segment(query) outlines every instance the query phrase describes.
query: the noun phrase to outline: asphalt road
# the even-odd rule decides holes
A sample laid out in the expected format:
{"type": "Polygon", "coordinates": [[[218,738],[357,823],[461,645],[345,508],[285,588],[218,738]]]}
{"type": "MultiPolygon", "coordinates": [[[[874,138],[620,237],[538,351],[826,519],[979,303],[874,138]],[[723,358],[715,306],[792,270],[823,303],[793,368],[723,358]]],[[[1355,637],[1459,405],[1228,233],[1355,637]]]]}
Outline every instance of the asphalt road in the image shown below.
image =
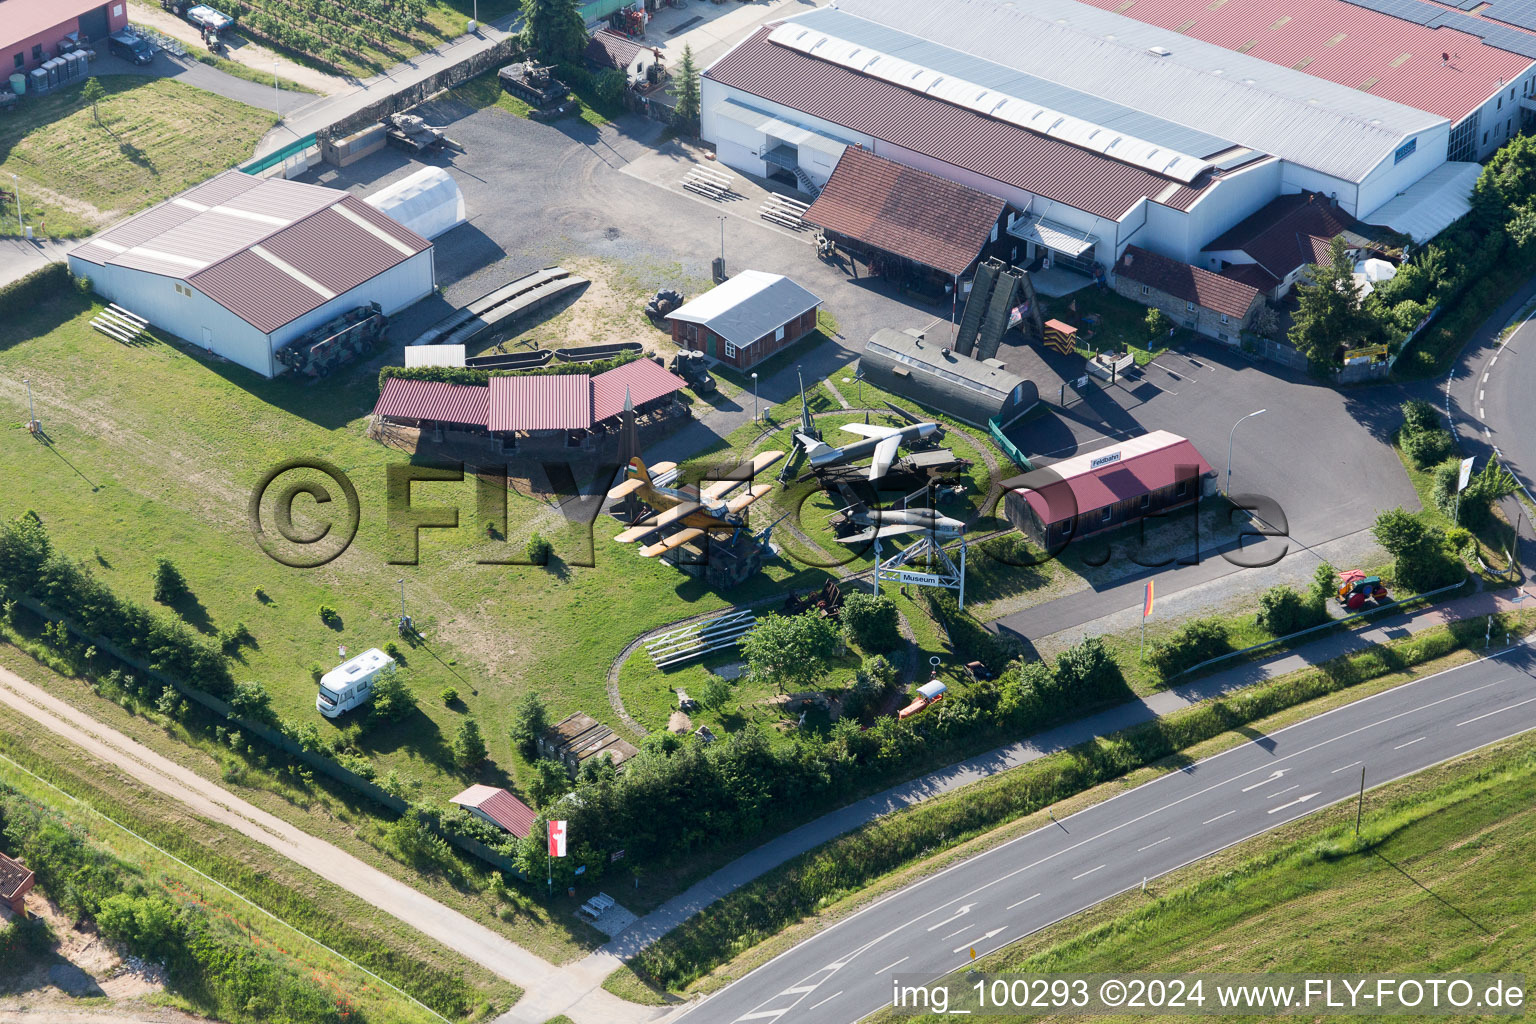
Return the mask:
{"type": "Polygon", "coordinates": [[[1536,391],[1536,323],[1527,320],[1504,342],[1481,352],[1452,385],[1463,417],[1470,421],[1463,424],[1474,440],[1496,449],[1502,455],[1505,465],[1529,487],[1536,483],[1536,405],[1530,398],[1536,391]]]}
{"type": "Polygon", "coordinates": [[[1527,642],[1496,656],[1394,688],[1277,731],[1168,775],[974,857],[910,886],[825,930],[680,1015],[689,1024],[845,1024],[887,1005],[894,975],[936,977],[998,948],[1155,877],[1357,794],[1363,767],[1367,787],[1377,786],[1536,727],[1536,651],[1527,642]]]}

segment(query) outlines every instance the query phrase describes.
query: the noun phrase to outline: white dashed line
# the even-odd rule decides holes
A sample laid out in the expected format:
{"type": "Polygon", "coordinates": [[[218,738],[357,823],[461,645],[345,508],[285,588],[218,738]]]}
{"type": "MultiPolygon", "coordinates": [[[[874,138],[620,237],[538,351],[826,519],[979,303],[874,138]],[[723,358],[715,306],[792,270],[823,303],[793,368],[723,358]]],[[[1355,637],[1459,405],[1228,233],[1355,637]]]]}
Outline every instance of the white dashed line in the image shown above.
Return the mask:
{"type": "Polygon", "coordinates": [[[1489,371],[1485,371],[1480,382],[1485,384],[1488,380],[1490,375],[1489,371]]]}
{"type": "Polygon", "coordinates": [[[1462,722],[1457,723],[1456,728],[1469,724],[1491,717],[1494,715],[1535,702],[1536,698],[1513,704],[1462,722]]]}
{"type": "Polygon", "coordinates": [[[1491,358],[1489,364],[1490,367],[1496,363],[1498,358],[1497,354],[1491,358]]]}
{"type": "Polygon", "coordinates": [[[1106,865],[1102,864],[1101,865],[1072,877],[1072,880],[1076,880],[1093,873],[1103,868],[1106,865]]]}
{"type": "Polygon", "coordinates": [[[1011,910],[1040,896],[1039,892],[1028,897],[1009,906],[1005,909],[1011,910]]]}
{"type": "Polygon", "coordinates": [[[1478,400],[1481,404],[1484,400],[1485,391],[1483,389],[1479,389],[1478,400]]]}
{"type": "Polygon", "coordinates": [[[1146,846],[1139,848],[1137,852],[1143,852],[1154,847],[1170,840],[1172,836],[1166,837],[1146,846]]]}
{"type": "Polygon", "coordinates": [[[874,972],[877,975],[884,974],[909,959],[911,958],[910,957],[904,957],[874,972]]]}
{"type": "Polygon", "coordinates": [[[1365,762],[1361,761],[1357,761],[1346,765],[1342,766],[1331,771],[1330,774],[1336,774],[1337,772],[1345,770],[1349,768],[1361,765],[1365,762]]]}
{"type": "Polygon", "coordinates": [[[1237,812],[1235,808],[1215,817],[1202,822],[1202,825],[1208,824],[1221,819],[1237,812]]]}
{"type": "Polygon", "coordinates": [[[1403,744],[1393,747],[1394,750],[1399,750],[1422,741],[1427,737],[1422,736],[1403,744]]]}

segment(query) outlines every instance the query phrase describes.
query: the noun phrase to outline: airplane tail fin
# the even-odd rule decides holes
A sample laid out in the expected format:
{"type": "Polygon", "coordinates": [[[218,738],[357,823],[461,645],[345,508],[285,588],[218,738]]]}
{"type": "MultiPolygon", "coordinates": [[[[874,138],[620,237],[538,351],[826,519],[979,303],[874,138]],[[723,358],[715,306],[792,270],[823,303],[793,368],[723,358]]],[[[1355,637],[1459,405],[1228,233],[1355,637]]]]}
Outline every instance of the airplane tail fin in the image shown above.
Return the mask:
{"type": "Polygon", "coordinates": [[[646,465],[643,459],[639,455],[630,459],[625,471],[626,480],[638,480],[648,487],[654,486],[646,465]]]}
{"type": "Polygon", "coordinates": [[[814,459],[823,454],[834,451],[831,446],[822,441],[797,432],[795,436],[803,448],[808,459],[814,459]]]}

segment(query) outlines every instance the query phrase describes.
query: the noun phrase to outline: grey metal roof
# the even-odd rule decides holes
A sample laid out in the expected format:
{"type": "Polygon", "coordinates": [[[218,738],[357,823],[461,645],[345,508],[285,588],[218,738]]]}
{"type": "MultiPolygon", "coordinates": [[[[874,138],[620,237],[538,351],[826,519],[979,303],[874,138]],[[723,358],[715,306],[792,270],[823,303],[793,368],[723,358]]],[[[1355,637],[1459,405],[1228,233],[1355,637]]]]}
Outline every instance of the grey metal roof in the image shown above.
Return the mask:
{"type": "Polygon", "coordinates": [[[1027,6],[1010,7],[995,0],[837,0],[842,13],[882,25],[893,26],[943,45],[1100,98],[1116,97],[1151,116],[1202,131],[1216,131],[1242,145],[1347,180],[1360,181],[1407,137],[1446,122],[1445,118],[1072,0],[1030,0],[1027,6]],[[1163,56],[1150,52],[1155,46],[1168,52],[1163,56]]]}
{"type": "Polygon", "coordinates": [[[702,324],[737,347],[746,347],[820,303],[819,298],[787,277],[747,269],[674,311],[667,318],[702,324]]]}
{"type": "Polygon", "coordinates": [[[894,28],[851,14],[835,7],[825,7],[794,18],[796,23],[936,71],[1109,128],[1200,157],[1208,157],[1232,148],[1236,144],[1219,136],[1161,118],[1116,101],[1082,91],[894,28]]]}

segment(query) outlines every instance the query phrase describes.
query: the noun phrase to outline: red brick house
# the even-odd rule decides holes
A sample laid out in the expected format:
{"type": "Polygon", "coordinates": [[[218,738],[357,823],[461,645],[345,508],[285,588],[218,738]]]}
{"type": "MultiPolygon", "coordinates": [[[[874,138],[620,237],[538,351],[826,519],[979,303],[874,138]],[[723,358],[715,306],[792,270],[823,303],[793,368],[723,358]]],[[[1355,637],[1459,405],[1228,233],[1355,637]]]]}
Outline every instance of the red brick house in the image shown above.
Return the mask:
{"type": "Polygon", "coordinates": [[[78,41],[95,44],[98,51],[104,54],[106,37],[128,25],[127,0],[110,0],[106,4],[96,0],[0,0],[0,84],[5,83],[13,73],[25,73],[58,55],[60,41],[77,32],[78,41]]]}
{"type": "Polygon", "coordinates": [[[785,276],[750,270],[740,273],[669,314],[673,340],[679,347],[695,350],[732,367],[745,370],[804,337],[816,329],[820,299],[785,276]]]}
{"type": "Polygon", "coordinates": [[[1253,285],[1133,246],[1128,246],[1114,268],[1113,287],[1117,293],[1145,305],[1162,309],[1176,323],[1228,344],[1239,344],[1241,332],[1264,303],[1263,291],[1253,285]]]}

